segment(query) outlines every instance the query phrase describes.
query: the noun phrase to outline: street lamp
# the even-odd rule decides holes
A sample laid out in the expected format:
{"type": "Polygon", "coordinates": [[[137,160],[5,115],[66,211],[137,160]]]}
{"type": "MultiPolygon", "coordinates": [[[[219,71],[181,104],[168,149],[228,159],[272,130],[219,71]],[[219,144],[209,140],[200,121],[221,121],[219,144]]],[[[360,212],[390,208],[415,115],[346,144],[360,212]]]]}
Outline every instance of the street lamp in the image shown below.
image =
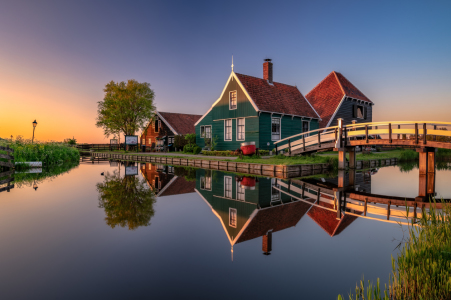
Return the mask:
{"type": "Polygon", "coordinates": [[[34,140],[34,135],[35,129],[37,125],[37,123],[35,119],[33,123],[32,122],[33,126],[33,131],[32,144],[34,140]]]}

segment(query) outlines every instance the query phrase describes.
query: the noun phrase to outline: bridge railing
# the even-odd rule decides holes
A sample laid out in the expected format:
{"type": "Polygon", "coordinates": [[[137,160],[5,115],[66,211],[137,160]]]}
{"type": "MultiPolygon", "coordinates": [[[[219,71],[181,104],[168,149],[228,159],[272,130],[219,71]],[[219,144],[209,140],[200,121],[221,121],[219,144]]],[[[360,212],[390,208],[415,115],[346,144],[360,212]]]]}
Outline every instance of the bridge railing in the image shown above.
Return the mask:
{"type": "Polygon", "coordinates": [[[300,149],[306,150],[306,148],[313,146],[320,146],[325,143],[335,142],[337,138],[338,132],[338,126],[334,126],[330,127],[312,130],[307,132],[301,133],[282,139],[278,141],[274,142],[276,149],[276,153],[288,149],[290,155],[292,151],[300,149]]]}
{"type": "MultiPolygon", "coordinates": [[[[276,149],[276,154],[287,149],[289,153],[296,150],[302,150],[296,152],[304,152],[312,149],[319,150],[322,144],[334,142],[335,144],[340,136],[344,144],[340,143],[339,147],[345,146],[349,140],[365,140],[368,144],[370,139],[380,139],[387,140],[383,143],[390,144],[395,140],[411,140],[412,145],[422,144],[427,146],[428,142],[438,142],[449,143],[443,147],[451,149],[451,122],[417,121],[395,121],[393,122],[382,122],[360,123],[345,125],[341,128],[334,126],[325,128],[321,128],[298,134],[274,142],[276,149]]],[[[400,144],[406,144],[405,142],[400,144]]]]}
{"type": "Polygon", "coordinates": [[[415,121],[397,121],[395,122],[383,122],[361,123],[353,124],[344,126],[345,135],[349,138],[362,138],[367,140],[377,136],[387,140],[391,143],[395,140],[415,140],[414,144],[422,144],[427,145],[429,141],[451,142],[451,122],[415,121]]]}

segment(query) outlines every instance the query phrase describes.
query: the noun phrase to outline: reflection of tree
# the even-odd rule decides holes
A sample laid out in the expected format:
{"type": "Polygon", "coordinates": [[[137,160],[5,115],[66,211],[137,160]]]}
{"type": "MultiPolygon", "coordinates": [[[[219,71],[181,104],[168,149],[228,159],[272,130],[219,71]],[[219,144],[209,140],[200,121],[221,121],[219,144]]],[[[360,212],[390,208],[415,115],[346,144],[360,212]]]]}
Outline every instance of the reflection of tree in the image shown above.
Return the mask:
{"type": "Polygon", "coordinates": [[[116,171],[111,174],[106,172],[104,182],[97,184],[97,190],[99,193],[99,207],[104,208],[106,215],[106,223],[113,228],[118,225],[122,227],[128,226],[128,230],[133,230],[141,226],[146,226],[150,225],[150,220],[154,214],[154,210],[153,205],[155,201],[154,193],[148,187],[145,180],[139,180],[139,178],[134,176],[128,176],[121,178],[119,173],[116,171]]]}

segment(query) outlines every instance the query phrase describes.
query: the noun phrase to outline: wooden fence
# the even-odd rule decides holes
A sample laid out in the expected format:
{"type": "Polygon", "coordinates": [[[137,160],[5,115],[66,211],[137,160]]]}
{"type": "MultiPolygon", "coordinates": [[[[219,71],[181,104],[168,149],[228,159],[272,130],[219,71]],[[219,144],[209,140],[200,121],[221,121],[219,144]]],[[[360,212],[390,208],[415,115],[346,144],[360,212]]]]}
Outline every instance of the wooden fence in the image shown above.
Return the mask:
{"type": "Polygon", "coordinates": [[[11,183],[14,181],[14,156],[10,155],[11,154],[15,151],[8,146],[5,147],[1,146],[0,147],[0,152],[6,152],[6,154],[0,153],[0,185],[2,185],[6,184],[6,186],[4,187],[0,187],[0,192],[5,191],[10,191],[10,189],[14,188],[14,184],[11,183]]]}

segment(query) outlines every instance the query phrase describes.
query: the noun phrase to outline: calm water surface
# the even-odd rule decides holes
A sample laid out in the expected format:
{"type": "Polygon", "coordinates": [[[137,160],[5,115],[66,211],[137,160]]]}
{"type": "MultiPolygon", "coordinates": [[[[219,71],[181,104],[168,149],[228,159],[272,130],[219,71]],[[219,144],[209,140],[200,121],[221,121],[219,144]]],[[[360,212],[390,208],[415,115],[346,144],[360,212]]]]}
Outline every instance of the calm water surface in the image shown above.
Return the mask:
{"type": "MultiPolygon", "coordinates": [[[[355,218],[339,223],[333,216],[310,209],[310,205],[299,202],[292,203],[270,187],[278,182],[270,178],[258,178],[256,182],[249,180],[242,189],[235,174],[197,169],[174,168],[147,164],[136,165],[138,169],[128,168],[127,173],[138,172],[137,176],[125,176],[125,167],[110,162],[82,163],[65,174],[37,182],[37,191],[28,182],[0,195],[0,299],[192,299],[336,299],[338,293],[347,294],[364,273],[366,279],[374,280],[378,277],[385,283],[391,270],[391,255],[396,255],[396,248],[403,236],[400,225],[355,218]],[[264,255],[265,245],[263,235],[272,230],[272,250],[269,255],[264,255]]],[[[415,197],[418,192],[418,168],[403,173],[398,166],[380,168],[368,174],[360,174],[361,187],[372,193],[398,196],[415,197]]],[[[451,198],[450,171],[438,170],[435,189],[440,197],[451,198]]]]}

